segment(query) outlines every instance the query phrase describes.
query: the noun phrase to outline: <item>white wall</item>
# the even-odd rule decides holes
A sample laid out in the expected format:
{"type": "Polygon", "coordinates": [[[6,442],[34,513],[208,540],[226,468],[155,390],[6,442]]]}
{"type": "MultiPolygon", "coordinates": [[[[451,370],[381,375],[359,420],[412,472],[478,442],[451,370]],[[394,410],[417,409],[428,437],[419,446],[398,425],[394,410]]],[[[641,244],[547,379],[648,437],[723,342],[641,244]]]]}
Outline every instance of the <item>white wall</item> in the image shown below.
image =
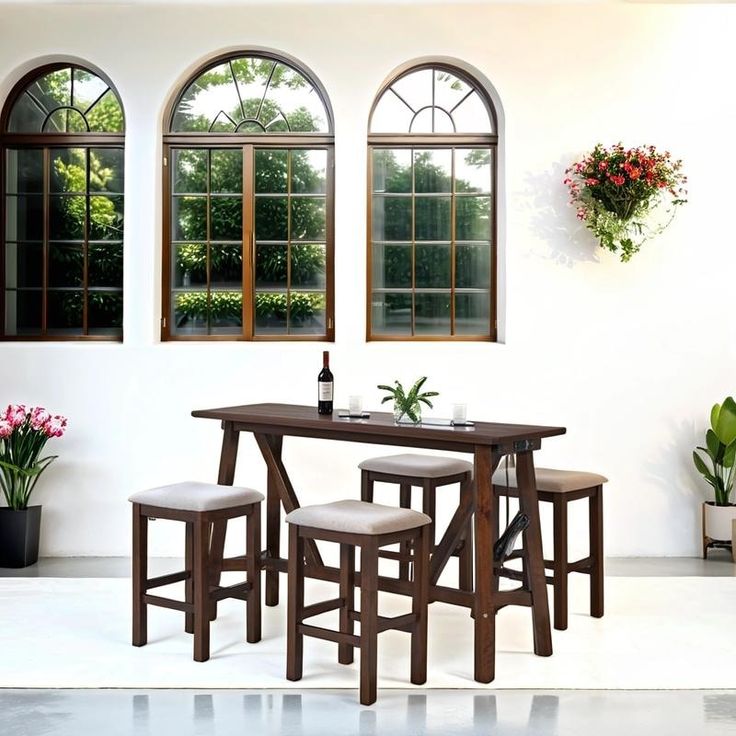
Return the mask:
{"type": "MultiPolygon", "coordinates": [[[[369,408],[378,408],[376,383],[428,373],[431,387],[442,392],[437,414],[446,414],[452,401],[467,401],[471,418],[567,426],[568,435],[547,441],[538,460],[544,464],[601,471],[611,479],[606,489],[606,547],[611,555],[686,555],[698,552],[699,504],[707,492],[691,466],[690,454],[705,425],[710,405],[735,390],[736,340],[734,325],[733,147],[736,8],[732,6],[520,5],[335,6],[297,5],[125,7],[0,5],[0,99],[37,60],[73,56],[104,69],[118,87],[127,115],[126,178],[125,342],[121,345],[0,343],[0,402],[41,403],[70,417],[70,432],[52,446],[62,457],[41,481],[35,500],[44,504],[42,555],[123,555],[129,550],[129,491],[182,478],[215,479],[221,435],[217,423],[189,417],[191,409],[269,400],[312,403],[322,344],[159,343],[161,222],[161,118],[166,99],[193,66],[224,49],[255,45],[291,53],[316,72],[330,95],[336,118],[336,344],[331,346],[338,406],[352,393],[363,393],[369,408]],[[506,344],[364,343],[365,130],[373,93],[392,69],[409,59],[432,55],[454,57],[473,65],[490,79],[502,99],[506,120],[506,344]],[[566,206],[563,167],[597,142],[653,143],[684,159],[691,197],[668,231],[626,265],[597,247],[566,206]]],[[[379,448],[286,439],[285,458],[305,501],[357,495],[356,462],[379,448]]],[[[265,472],[251,437],[243,437],[236,482],[263,488],[265,472]]],[[[152,552],[179,555],[179,534],[162,527],[152,552]]],[[[583,536],[583,511],[573,516],[573,536],[583,536]]]]}

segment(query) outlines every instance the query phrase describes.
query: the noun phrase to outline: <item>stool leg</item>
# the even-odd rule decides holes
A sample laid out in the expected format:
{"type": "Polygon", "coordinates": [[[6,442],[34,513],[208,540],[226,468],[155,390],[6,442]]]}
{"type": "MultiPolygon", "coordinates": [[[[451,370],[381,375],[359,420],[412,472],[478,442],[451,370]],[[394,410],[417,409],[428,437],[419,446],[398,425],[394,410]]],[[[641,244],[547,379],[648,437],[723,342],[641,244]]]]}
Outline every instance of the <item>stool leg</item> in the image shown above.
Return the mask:
{"type": "Polygon", "coordinates": [[[260,558],[261,542],[261,518],[260,503],[255,503],[247,517],[246,542],[246,579],[251,584],[251,588],[247,595],[246,608],[246,640],[252,644],[261,640],[261,562],[260,558]]]}
{"type": "Polygon", "coordinates": [[[434,548],[435,540],[436,497],[436,485],[432,479],[425,479],[422,484],[423,490],[423,512],[429,516],[432,520],[429,531],[431,547],[434,548]]]}
{"type": "Polygon", "coordinates": [[[365,502],[373,502],[374,482],[370,475],[370,471],[362,470],[361,473],[361,500],[365,502]]]}
{"type": "Polygon", "coordinates": [[[376,539],[371,539],[361,547],[361,575],[360,650],[360,704],[365,705],[371,705],[376,701],[377,679],[377,598],[378,576],[378,551],[376,539]]]}
{"type": "Polygon", "coordinates": [[[603,505],[602,486],[598,486],[589,499],[589,519],[590,553],[592,560],[592,567],[590,576],[591,592],[590,610],[593,617],[602,617],[604,613],[604,561],[603,538],[603,505]]]}
{"type": "MultiPolygon", "coordinates": [[[[355,570],[355,549],[352,545],[340,543],[340,564],[339,595],[343,602],[340,612],[340,625],[339,629],[341,633],[353,634],[354,630],[353,621],[350,615],[354,608],[355,570]]],[[[338,644],[338,663],[343,664],[351,664],[354,660],[354,650],[351,644],[338,644]]]]}
{"type": "MultiPolygon", "coordinates": [[[[459,553],[459,589],[466,591],[473,591],[473,555],[472,532],[472,525],[469,521],[462,537],[462,546],[459,553]]],[[[472,494],[472,487],[470,479],[462,481],[460,488],[461,499],[465,494],[472,494]]]]}
{"type": "Polygon", "coordinates": [[[412,613],[416,615],[417,619],[411,634],[411,683],[416,684],[425,684],[427,676],[427,628],[429,585],[429,574],[430,540],[429,525],[424,525],[419,531],[419,535],[414,540],[414,582],[412,598],[412,613]]]}
{"type": "MultiPolygon", "coordinates": [[[[208,559],[209,579],[210,588],[219,587],[223,564],[224,550],[227,528],[227,520],[220,520],[211,524],[208,529],[209,541],[209,555],[208,559]]],[[[215,621],[217,617],[217,601],[209,601],[209,613],[210,621],[215,621]]]]}
{"type": "Polygon", "coordinates": [[[560,630],[566,630],[568,626],[568,546],[567,523],[567,502],[562,498],[555,497],[553,504],[553,542],[554,546],[553,559],[554,616],[554,628],[560,630]]]}
{"type": "MultiPolygon", "coordinates": [[[[281,510],[281,501],[277,485],[273,475],[269,470],[267,478],[266,517],[266,545],[268,557],[280,558],[281,510]]],[[[265,606],[277,606],[279,602],[279,574],[277,570],[267,570],[265,574],[265,606]]],[[[277,458],[281,457],[283,437],[279,436],[272,436],[274,454],[277,458]]]]}
{"type": "Polygon", "coordinates": [[[147,607],[143,599],[146,591],[147,577],[147,554],[148,518],[141,514],[141,505],[134,503],[132,507],[133,521],[133,549],[132,572],[133,606],[132,637],[132,645],[141,647],[147,643],[147,607]]]}
{"type": "MultiPolygon", "coordinates": [[[[193,524],[190,522],[185,522],[185,570],[189,576],[185,582],[185,602],[193,605],[194,599],[193,568],[193,524]]],[[[185,613],[185,632],[192,634],[194,631],[194,615],[192,611],[185,613]]]]}
{"type": "MultiPolygon", "coordinates": [[[[400,483],[400,507],[407,509],[411,508],[411,484],[400,483]]],[[[408,560],[399,562],[399,579],[408,581],[410,578],[410,562],[408,560]]],[[[399,546],[400,553],[408,558],[411,551],[411,544],[408,542],[402,542],[399,546]]]]}
{"type": "Polygon", "coordinates": [[[194,660],[200,662],[208,661],[209,655],[210,606],[209,589],[210,581],[209,576],[210,570],[209,565],[210,525],[205,515],[201,513],[194,523],[193,536],[194,615],[194,660]]]}
{"type": "Polygon", "coordinates": [[[293,681],[300,680],[302,676],[303,660],[303,636],[298,629],[304,606],[304,540],[299,534],[299,529],[297,525],[290,523],[289,530],[288,577],[287,608],[287,668],[286,675],[287,679],[293,681]]]}

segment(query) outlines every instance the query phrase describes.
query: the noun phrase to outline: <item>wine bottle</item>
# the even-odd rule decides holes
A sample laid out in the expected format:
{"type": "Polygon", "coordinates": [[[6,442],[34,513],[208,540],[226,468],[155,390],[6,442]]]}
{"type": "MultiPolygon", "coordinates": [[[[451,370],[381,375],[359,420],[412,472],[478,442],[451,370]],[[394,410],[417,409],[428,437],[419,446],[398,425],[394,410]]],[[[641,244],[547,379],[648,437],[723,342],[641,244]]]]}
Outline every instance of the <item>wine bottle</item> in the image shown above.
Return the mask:
{"type": "Polygon", "coordinates": [[[329,367],[329,351],[323,351],[323,367],[318,376],[318,413],[322,415],[331,415],[333,411],[334,379],[329,367]]]}

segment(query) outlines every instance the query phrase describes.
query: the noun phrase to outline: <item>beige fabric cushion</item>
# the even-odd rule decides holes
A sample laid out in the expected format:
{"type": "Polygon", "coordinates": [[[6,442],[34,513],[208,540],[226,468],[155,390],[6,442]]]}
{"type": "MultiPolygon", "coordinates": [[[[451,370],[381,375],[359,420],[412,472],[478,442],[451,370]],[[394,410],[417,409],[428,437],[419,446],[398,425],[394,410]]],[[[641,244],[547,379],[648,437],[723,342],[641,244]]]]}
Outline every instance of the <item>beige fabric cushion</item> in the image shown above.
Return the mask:
{"type": "Polygon", "coordinates": [[[338,532],[373,535],[392,533],[419,527],[431,523],[431,517],[418,511],[354,500],[343,500],[324,504],[301,507],[287,514],[285,518],[288,523],[338,532]]]}
{"type": "MultiPolygon", "coordinates": [[[[590,488],[606,483],[608,479],[604,476],[589,472],[543,468],[535,468],[537,489],[541,491],[554,492],[567,492],[590,488]]],[[[502,486],[506,486],[506,475],[504,467],[500,466],[493,474],[493,484],[502,486]]],[[[516,472],[510,470],[508,477],[509,488],[517,488],[516,472]]]]}
{"type": "Polygon", "coordinates": [[[365,460],[359,464],[359,469],[402,476],[422,478],[437,478],[472,471],[474,466],[469,461],[446,457],[429,455],[409,454],[396,455],[372,458],[365,460]]]}
{"type": "Polygon", "coordinates": [[[165,508],[187,511],[209,511],[261,502],[264,497],[261,493],[247,488],[188,481],[136,492],[129,497],[129,501],[136,503],[165,508]]]}

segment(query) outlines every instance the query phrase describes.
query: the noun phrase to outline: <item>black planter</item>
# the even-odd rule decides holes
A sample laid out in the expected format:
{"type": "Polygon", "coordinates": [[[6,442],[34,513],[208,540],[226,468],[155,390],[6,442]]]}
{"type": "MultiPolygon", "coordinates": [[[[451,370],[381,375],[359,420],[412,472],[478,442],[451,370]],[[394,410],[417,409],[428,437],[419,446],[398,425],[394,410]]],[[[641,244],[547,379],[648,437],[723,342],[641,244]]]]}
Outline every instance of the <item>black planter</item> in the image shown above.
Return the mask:
{"type": "Polygon", "coordinates": [[[4,507],[0,509],[0,567],[9,568],[22,568],[36,563],[38,559],[41,515],[42,506],[32,506],[22,510],[15,510],[4,507]]]}

